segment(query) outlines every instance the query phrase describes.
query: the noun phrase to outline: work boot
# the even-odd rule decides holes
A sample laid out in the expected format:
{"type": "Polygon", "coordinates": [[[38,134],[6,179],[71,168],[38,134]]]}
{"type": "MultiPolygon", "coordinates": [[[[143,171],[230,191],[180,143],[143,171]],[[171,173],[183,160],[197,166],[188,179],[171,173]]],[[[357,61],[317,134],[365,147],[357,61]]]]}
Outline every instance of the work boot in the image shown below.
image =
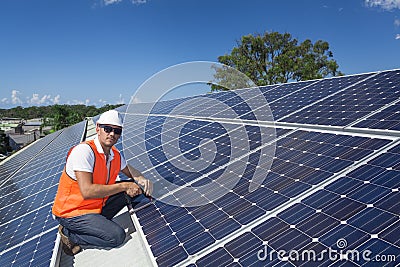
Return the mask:
{"type": "Polygon", "coordinates": [[[62,231],[64,227],[61,225],[59,225],[58,230],[58,231],[60,235],[61,242],[64,253],[70,256],[72,256],[78,253],[82,250],[80,246],[72,242],[62,231]]]}

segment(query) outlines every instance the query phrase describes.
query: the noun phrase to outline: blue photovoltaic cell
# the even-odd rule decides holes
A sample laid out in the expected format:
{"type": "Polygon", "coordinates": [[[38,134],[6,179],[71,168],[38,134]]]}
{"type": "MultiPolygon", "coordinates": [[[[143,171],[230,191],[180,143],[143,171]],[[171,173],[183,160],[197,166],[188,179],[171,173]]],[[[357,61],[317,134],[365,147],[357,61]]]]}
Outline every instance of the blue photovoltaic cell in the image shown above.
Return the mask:
{"type": "Polygon", "coordinates": [[[56,137],[49,139],[51,141],[25,165],[3,184],[0,190],[0,258],[1,266],[48,266],[51,260],[52,251],[56,237],[56,228],[58,224],[52,217],[51,208],[56,192],[59,178],[64,166],[67,153],[70,148],[80,142],[86,127],[86,122],[82,122],[73,126],[54,133],[56,137]]]}
{"type": "Polygon", "coordinates": [[[225,266],[232,262],[233,260],[232,256],[223,248],[218,248],[218,249],[212,252],[204,257],[200,260],[195,263],[197,264],[195,265],[204,267],[209,266],[211,267],[216,265],[225,266]]]}
{"type": "Polygon", "coordinates": [[[318,239],[323,244],[333,249],[338,250],[340,249],[337,243],[338,239],[345,239],[347,243],[347,249],[356,249],[360,245],[367,241],[370,237],[367,233],[356,227],[351,225],[343,224],[336,224],[334,230],[330,231],[331,232],[326,231],[323,236],[318,239]]]}
{"type": "Polygon", "coordinates": [[[367,251],[365,250],[371,251],[370,255],[373,255],[366,260],[361,256],[359,264],[362,265],[370,264],[371,263],[370,259],[372,259],[372,264],[382,265],[384,264],[387,266],[398,266],[400,262],[399,255],[400,255],[400,251],[399,247],[397,247],[380,239],[373,239],[369,240],[357,249],[361,251],[367,251]],[[380,258],[373,258],[377,256],[380,258]]]}
{"type": "Polygon", "coordinates": [[[302,221],[296,225],[297,228],[308,235],[314,237],[319,237],[325,232],[330,230],[339,223],[332,218],[322,213],[315,213],[311,215],[304,221],[302,221]]]}
{"type": "Polygon", "coordinates": [[[239,258],[245,255],[249,252],[256,248],[261,246],[262,242],[259,238],[257,238],[254,234],[250,232],[246,232],[231,242],[230,242],[224,246],[227,251],[235,258],[239,258]]]}
{"type": "MultiPolygon", "coordinates": [[[[298,112],[282,120],[282,121],[299,123],[323,125],[342,126],[348,125],[363,117],[368,115],[382,107],[396,100],[400,97],[400,70],[395,71],[389,71],[380,73],[358,84],[354,85],[349,84],[349,88],[324,100],[314,104],[309,107],[298,112]]],[[[369,76],[359,76],[365,78],[369,76]]],[[[357,76],[348,76],[351,77],[359,77],[357,76]]]]}
{"type": "Polygon", "coordinates": [[[363,230],[368,233],[377,234],[386,228],[394,223],[400,219],[395,215],[388,212],[383,211],[376,208],[367,208],[353,216],[348,222],[352,225],[359,229],[363,230]]]}
{"type": "Polygon", "coordinates": [[[399,247],[400,247],[400,238],[399,240],[400,232],[400,225],[398,222],[397,224],[393,224],[385,229],[385,230],[381,232],[380,237],[384,240],[399,247]]]}

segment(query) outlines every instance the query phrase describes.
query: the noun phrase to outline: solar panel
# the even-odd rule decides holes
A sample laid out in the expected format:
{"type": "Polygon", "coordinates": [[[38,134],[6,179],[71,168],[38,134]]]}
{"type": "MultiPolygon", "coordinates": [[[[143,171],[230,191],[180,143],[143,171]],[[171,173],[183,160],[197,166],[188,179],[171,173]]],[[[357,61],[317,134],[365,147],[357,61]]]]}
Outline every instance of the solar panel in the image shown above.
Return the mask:
{"type": "Polygon", "coordinates": [[[1,162],[0,167],[0,184],[6,180],[10,176],[27,162],[34,157],[38,153],[49,143],[58,135],[52,134],[44,137],[38,140],[30,145],[26,147],[22,150],[17,152],[18,156],[11,157],[5,161],[1,162]]]}
{"type": "Polygon", "coordinates": [[[81,141],[86,126],[86,122],[82,122],[78,124],[52,134],[53,136],[47,139],[49,142],[45,144],[40,144],[44,147],[32,159],[4,182],[0,189],[0,266],[48,266],[51,260],[52,252],[56,238],[57,228],[58,223],[52,218],[51,212],[51,208],[57,188],[59,178],[64,166],[66,154],[69,148],[77,144],[81,141]]]}
{"type": "Polygon", "coordinates": [[[400,106],[399,102],[394,104],[390,105],[383,109],[377,112],[370,116],[361,119],[359,122],[352,125],[354,127],[365,128],[378,129],[400,131],[400,115],[399,117],[400,110],[400,106]]]}
{"type": "Polygon", "coordinates": [[[299,90],[289,93],[294,85],[302,85],[302,83],[297,83],[292,86],[290,85],[292,84],[284,85],[276,89],[284,89],[288,90],[288,94],[281,98],[274,100],[270,101],[268,96],[267,98],[275,119],[278,120],[309,105],[343,89],[353,84],[370,76],[368,73],[363,75],[351,76],[344,78],[339,79],[335,78],[319,80],[312,83],[311,82],[304,84],[307,86],[300,87],[299,90]]]}
{"type": "Polygon", "coordinates": [[[359,119],[367,116],[377,110],[397,100],[400,96],[400,91],[399,87],[400,81],[400,70],[395,71],[390,71],[382,72],[372,76],[363,77],[368,79],[361,80],[357,83],[325,99],[282,119],[282,121],[289,122],[323,125],[341,126],[345,126],[355,122],[359,119]]]}

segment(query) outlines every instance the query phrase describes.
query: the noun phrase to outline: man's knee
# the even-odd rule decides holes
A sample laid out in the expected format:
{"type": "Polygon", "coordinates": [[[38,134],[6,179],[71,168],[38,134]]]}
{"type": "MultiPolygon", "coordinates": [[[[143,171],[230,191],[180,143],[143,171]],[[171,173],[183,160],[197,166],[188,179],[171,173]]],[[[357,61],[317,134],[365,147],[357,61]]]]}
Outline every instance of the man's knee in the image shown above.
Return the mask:
{"type": "Polygon", "coordinates": [[[114,230],[115,231],[110,232],[111,235],[109,240],[111,248],[112,247],[117,247],[123,244],[124,241],[126,237],[126,234],[123,228],[119,227],[115,227],[114,230]]]}

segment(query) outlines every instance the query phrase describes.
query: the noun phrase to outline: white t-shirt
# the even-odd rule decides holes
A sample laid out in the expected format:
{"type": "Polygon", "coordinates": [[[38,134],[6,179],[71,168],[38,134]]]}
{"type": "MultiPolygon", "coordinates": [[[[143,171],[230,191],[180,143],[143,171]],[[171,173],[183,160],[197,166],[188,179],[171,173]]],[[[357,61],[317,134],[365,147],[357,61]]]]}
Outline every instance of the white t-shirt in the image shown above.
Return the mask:
{"type": "MultiPolygon", "coordinates": [[[[71,152],[67,160],[66,165],[66,172],[72,179],[76,180],[75,171],[81,171],[88,172],[92,173],[95,159],[95,156],[93,152],[91,147],[87,144],[82,143],[74,147],[71,152]]],[[[97,151],[105,158],[104,152],[99,141],[97,137],[94,140],[97,151]]],[[[107,167],[109,170],[110,164],[114,157],[114,154],[112,150],[110,150],[110,154],[109,159],[107,163],[107,167]]],[[[121,153],[121,170],[123,170],[127,165],[126,161],[121,153]]]]}

